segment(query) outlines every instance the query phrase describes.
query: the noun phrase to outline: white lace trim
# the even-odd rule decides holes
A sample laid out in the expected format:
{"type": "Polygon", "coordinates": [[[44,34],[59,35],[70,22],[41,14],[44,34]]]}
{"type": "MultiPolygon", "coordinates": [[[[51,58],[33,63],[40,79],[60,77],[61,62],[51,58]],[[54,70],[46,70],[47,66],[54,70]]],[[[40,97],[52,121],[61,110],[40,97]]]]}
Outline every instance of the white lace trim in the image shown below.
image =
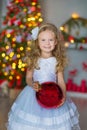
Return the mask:
{"type": "MultiPolygon", "coordinates": [[[[72,109],[69,110],[69,111],[57,117],[50,117],[52,118],[48,117],[43,117],[43,119],[42,124],[45,125],[50,126],[48,125],[53,125],[58,124],[56,125],[63,123],[64,121],[65,119],[65,121],[68,120],[72,120],[73,118],[73,123],[76,124],[78,123],[78,118],[76,113],[76,116],[72,109]]],[[[13,114],[14,112],[17,116],[18,117],[26,121],[28,121],[32,123],[39,124],[41,122],[41,118],[38,116],[32,115],[28,113],[25,113],[24,111],[17,109],[15,109],[17,105],[16,104],[15,102],[12,108],[13,114]]],[[[13,119],[12,115],[12,113],[9,117],[9,121],[11,120],[11,116],[13,119]]]]}
{"type": "Polygon", "coordinates": [[[37,127],[25,125],[14,122],[12,123],[7,126],[7,130],[37,130],[35,129],[40,130],[61,130],[59,129],[64,130],[80,130],[80,129],[79,125],[74,126],[73,128],[70,126],[64,125],[66,126],[62,126],[55,128],[41,128],[39,127],[35,128],[37,127]]]}

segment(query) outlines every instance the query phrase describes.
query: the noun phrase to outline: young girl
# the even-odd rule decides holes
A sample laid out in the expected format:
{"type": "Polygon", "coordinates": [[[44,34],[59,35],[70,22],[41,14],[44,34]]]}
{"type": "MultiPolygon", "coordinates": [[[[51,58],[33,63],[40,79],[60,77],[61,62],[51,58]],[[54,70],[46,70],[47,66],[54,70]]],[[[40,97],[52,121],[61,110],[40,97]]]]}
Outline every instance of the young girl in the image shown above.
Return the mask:
{"type": "Polygon", "coordinates": [[[46,23],[41,26],[35,30],[32,31],[32,36],[34,39],[31,45],[31,49],[28,56],[27,61],[28,67],[27,71],[26,78],[27,85],[20,94],[14,103],[9,114],[8,125],[8,130],[80,130],[78,117],[79,117],[77,109],[73,102],[69,99],[67,98],[66,93],[66,86],[64,81],[63,72],[67,62],[67,59],[65,53],[64,44],[60,33],[55,25],[48,23],[46,23]],[[60,86],[63,93],[63,97],[61,105],[57,108],[47,109],[39,105],[36,99],[36,92],[38,92],[40,88],[39,89],[39,84],[44,83],[50,81],[57,83],[60,86]]]}

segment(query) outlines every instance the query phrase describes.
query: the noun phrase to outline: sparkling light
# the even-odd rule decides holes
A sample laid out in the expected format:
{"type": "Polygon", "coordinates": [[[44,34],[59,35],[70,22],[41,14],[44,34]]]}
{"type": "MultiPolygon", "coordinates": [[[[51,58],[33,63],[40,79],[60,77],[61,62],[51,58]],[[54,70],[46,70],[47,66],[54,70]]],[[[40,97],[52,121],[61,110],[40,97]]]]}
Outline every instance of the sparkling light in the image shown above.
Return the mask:
{"type": "Polygon", "coordinates": [[[69,42],[65,42],[65,47],[68,47],[69,46],[69,42]]]}
{"type": "Polygon", "coordinates": [[[21,23],[20,28],[24,28],[24,25],[22,24],[21,23]]]}
{"type": "Polygon", "coordinates": [[[19,80],[20,78],[19,74],[18,76],[17,74],[16,79],[19,80]]]}
{"type": "Polygon", "coordinates": [[[74,42],[73,38],[72,40],[70,40],[71,43],[75,43],[74,42]]]}
{"type": "Polygon", "coordinates": [[[7,56],[4,58],[7,60],[10,58],[7,56]]]}
{"type": "Polygon", "coordinates": [[[9,74],[6,72],[4,72],[4,75],[7,76],[9,74]]]}
{"type": "Polygon", "coordinates": [[[64,31],[64,27],[62,25],[60,28],[61,31],[64,31]]]}
{"type": "Polygon", "coordinates": [[[2,57],[5,57],[6,54],[4,53],[2,53],[2,57]]]}
{"type": "Polygon", "coordinates": [[[36,6],[36,2],[32,2],[33,7],[35,4],[36,6]]]}
{"type": "Polygon", "coordinates": [[[14,78],[11,76],[9,76],[9,80],[12,80],[14,78]]]}
{"type": "Polygon", "coordinates": [[[13,38],[12,41],[15,42],[16,40],[16,38],[13,38]]]}
{"type": "Polygon", "coordinates": [[[5,48],[8,50],[10,47],[7,45],[5,48]]]}
{"type": "Polygon", "coordinates": [[[12,63],[12,68],[15,69],[16,69],[16,63],[12,63]]]}
{"type": "Polygon", "coordinates": [[[25,71],[25,68],[21,68],[21,71],[25,71]]]}
{"type": "Polygon", "coordinates": [[[72,16],[72,18],[79,18],[79,14],[75,13],[73,13],[72,16]]]}
{"type": "Polygon", "coordinates": [[[21,57],[20,54],[17,54],[17,58],[20,58],[21,57]]]}
{"type": "Polygon", "coordinates": [[[9,56],[12,57],[14,56],[14,52],[11,52],[9,56]]]}
{"type": "Polygon", "coordinates": [[[42,22],[44,20],[41,18],[39,18],[39,22],[42,22]]]}
{"type": "Polygon", "coordinates": [[[11,36],[12,35],[8,33],[6,36],[8,37],[6,38],[10,38],[11,36]]]}
{"type": "Polygon", "coordinates": [[[27,9],[25,8],[22,10],[25,12],[27,12],[27,9]]]}
{"type": "Polygon", "coordinates": [[[22,47],[20,47],[20,50],[23,51],[25,49],[22,47]]]}
{"type": "Polygon", "coordinates": [[[6,64],[3,63],[2,66],[3,68],[6,67],[6,64]]]}

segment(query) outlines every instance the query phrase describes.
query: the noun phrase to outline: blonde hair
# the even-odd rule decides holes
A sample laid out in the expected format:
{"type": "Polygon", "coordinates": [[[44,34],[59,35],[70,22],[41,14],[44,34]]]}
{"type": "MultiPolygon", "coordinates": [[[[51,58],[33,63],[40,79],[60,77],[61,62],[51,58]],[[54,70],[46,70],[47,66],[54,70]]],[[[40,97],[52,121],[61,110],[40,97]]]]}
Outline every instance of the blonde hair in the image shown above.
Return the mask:
{"type": "Polygon", "coordinates": [[[55,25],[50,23],[44,23],[46,24],[42,24],[39,28],[39,30],[38,34],[37,39],[32,41],[32,44],[30,46],[31,50],[30,50],[28,54],[27,52],[27,59],[26,57],[27,64],[30,70],[31,69],[35,69],[33,68],[39,69],[38,62],[37,62],[39,58],[41,55],[41,51],[38,44],[38,37],[40,33],[46,30],[48,30],[52,31],[55,35],[55,37],[57,41],[57,43],[54,50],[52,51],[52,55],[56,58],[57,62],[56,71],[63,71],[67,63],[67,59],[65,51],[63,36],[62,35],[55,25]]]}

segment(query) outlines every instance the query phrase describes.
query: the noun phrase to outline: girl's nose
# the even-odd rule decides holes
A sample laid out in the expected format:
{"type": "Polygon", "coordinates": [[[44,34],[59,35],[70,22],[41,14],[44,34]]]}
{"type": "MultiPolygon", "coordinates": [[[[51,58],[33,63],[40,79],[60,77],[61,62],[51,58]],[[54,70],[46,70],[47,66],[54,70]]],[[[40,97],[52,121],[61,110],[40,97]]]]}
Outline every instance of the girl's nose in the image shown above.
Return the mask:
{"type": "Polygon", "coordinates": [[[47,44],[51,43],[50,42],[50,40],[47,40],[47,44]]]}

